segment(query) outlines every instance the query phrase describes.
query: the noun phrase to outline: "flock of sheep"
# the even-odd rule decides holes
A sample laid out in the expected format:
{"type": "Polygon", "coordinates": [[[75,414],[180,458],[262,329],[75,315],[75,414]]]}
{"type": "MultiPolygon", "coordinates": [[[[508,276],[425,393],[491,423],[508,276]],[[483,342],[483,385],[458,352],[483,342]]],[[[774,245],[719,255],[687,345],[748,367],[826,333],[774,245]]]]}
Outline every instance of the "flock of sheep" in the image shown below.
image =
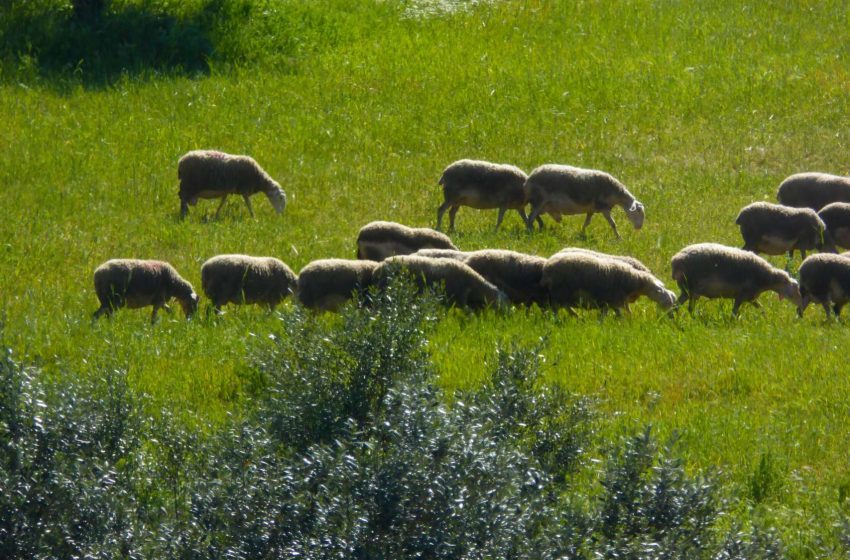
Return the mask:
{"type": "MultiPolygon", "coordinates": [[[[686,247],[672,257],[672,276],[681,290],[678,298],[638,259],[567,247],[548,258],[500,249],[461,252],[445,234],[429,228],[412,228],[392,222],[376,221],[361,228],[357,240],[357,260],[327,259],[309,262],[297,275],[278,258],[219,254],[201,266],[202,289],[218,313],[226,303],[259,303],[272,308],[292,293],[307,309],[336,310],[354,296],[364,297],[370,288],[382,289],[395,270],[407,269],[419,287],[441,286],[450,304],[470,308],[509,304],[567,309],[598,308],[603,316],[611,309],[619,316],[635,300],[645,295],[667,312],[688,301],[691,312],[698,297],[734,299],[733,314],[747,301],[755,305],[761,292],[772,291],[794,303],[800,317],[810,302],[821,303],[828,317],[850,300],[850,253],[837,255],[838,247],[850,248],[850,179],[816,172],[791,175],[779,187],[777,204],[757,202],[742,209],[736,221],[745,243],[742,249],[707,242],[686,247]],[[797,249],[804,259],[799,269],[799,282],[755,253],[792,255],[797,249]],[[812,249],[825,252],[806,257],[812,249]]],[[[437,230],[447,209],[453,231],[458,208],[498,209],[497,230],[509,208],[517,211],[530,232],[536,222],[542,230],[544,213],[559,221],[563,215],[586,214],[582,232],[596,212],[603,214],[616,237],[620,236],[610,211],[620,205],[636,230],[643,226],[645,207],[616,179],[606,172],[552,164],[540,166],[527,175],[515,166],[463,159],[446,167],[440,179],[445,199],[437,210],[437,230]]],[[[152,321],[171,298],[178,300],[188,318],[198,309],[199,296],[169,263],[159,261],[114,258],[95,269],[94,286],[100,305],[93,318],[112,314],[117,308],[153,306],[152,321]]],[[[282,189],[252,158],[213,151],[190,151],[177,162],[181,218],[201,198],[221,198],[216,216],[229,194],[240,194],[253,217],[250,196],[263,191],[279,214],[285,209],[286,197],[282,189]]]]}

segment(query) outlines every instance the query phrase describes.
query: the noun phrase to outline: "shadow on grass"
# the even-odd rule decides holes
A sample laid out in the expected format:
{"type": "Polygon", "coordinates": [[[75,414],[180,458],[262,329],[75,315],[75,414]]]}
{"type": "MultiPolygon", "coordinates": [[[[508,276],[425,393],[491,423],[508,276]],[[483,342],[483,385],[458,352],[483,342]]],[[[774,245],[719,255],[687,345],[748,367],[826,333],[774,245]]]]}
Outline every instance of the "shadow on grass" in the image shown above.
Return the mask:
{"type": "Polygon", "coordinates": [[[0,16],[4,21],[0,26],[0,55],[6,77],[21,81],[46,81],[56,85],[69,81],[96,88],[108,85],[124,75],[134,76],[156,74],[207,75],[210,70],[209,62],[215,51],[214,32],[224,22],[230,26],[249,15],[249,4],[227,0],[209,0],[199,5],[196,11],[175,16],[152,4],[129,5],[89,18],[75,18],[72,11],[46,8],[30,9],[17,2],[0,11],[0,16]]]}

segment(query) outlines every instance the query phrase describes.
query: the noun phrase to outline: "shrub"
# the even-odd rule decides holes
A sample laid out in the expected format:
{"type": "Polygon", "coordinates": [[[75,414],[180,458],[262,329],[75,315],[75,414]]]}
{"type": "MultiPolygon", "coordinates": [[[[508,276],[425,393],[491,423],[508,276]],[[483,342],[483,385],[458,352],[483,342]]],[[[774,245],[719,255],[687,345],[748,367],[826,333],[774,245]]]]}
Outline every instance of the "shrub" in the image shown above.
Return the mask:
{"type": "Polygon", "coordinates": [[[140,430],[137,413],[138,401],[129,389],[122,371],[106,370],[101,382],[45,383],[36,370],[19,364],[8,350],[0,360],[0,558],[17,558],[49,556],[70,558],[88,552],[122,548],[132,525],[132,497],[124,466],[129,456],[139,446],[140,430]]]}
{"type": "Polygon", "coordinates": [[[275,347],[255,360],[263,384],[224,425],[190,428],[164,411],[154,420],[148,417],[120,371],[108,368],[97,383],[66,375],[63,381],[48,380],[36,369],[22,366],[7,352],[0,363],[0,557],[175,558],[476,558],[778,558],[784,550],[772,530],[744,529],[728,513],[716,479],[687,474],[671,443],[661,447],[648,430],[594,450],[593,435],[597,421],[588,402],[540,380],[540,359],[534,350],[503,352],[484,386],[447,395],[435,384],[427,349],[428,325],[439,309],[430,297],[419,298],[410,284],[399,280],[371,298],[370,307],[352,305],[339,319],[317,319],[296,309],[281,316],[283,331],[275,347]],[[600,450],[608,457],[597,474],[588,457],[600,450]]]}

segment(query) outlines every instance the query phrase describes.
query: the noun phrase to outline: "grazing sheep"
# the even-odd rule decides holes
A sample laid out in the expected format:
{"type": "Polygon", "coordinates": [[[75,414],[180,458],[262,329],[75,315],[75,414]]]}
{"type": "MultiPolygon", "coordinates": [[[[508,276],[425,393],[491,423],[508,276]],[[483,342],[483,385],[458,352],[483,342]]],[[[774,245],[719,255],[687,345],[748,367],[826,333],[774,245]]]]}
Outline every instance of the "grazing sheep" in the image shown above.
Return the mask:
{"type": "Polygon", "coordinates": [[[838,318],[843,307],[850,299],[850,259],[840,255],[830,254],[818,254],[807,258],[799,267],[800,289],[802,298],[798,308],[798,314],[801,318],[809,303],[813,301],[822,305],[829,320],[831,313],[830,305],[838,318]]]}
{"type": "Polygon", "coordinates": [[[413,256],[442,259],[452,259],[464,263],[505,293],[512,303],[531,306],[534,302],[542,307],[548,300],[547,293],[540,284],[543,265],[547,262],[545,258],[508,250],[496,249],[489,249],[467,252],[433,249],[426,249],[415,252],[413,256]]]}
{"type": "Polygon", "coordinates": [[[780,203],[787,206],[809,208],[817,212],[827,205],[834,202],[850,202],[850,178],[846,177],[817,172],[809,172],[791,175],[780,184],[777,193],[777,198],[780,203]]]}
{"type": "Polygon", "coordinates": [[[152,306],[151,324],[155,322],[158,310],[166,305],[171,298],[177,298],[187,318],[191,317],[197,309],[198,297],[190,283],[183,279],[169,263],[163,261],[130,259],[113,259],[102,264],[94,271],[94,281],[95,291],[101,306],[93,314],[94,321],[104,314],[110,316],[120,307],[137,308],[152,306]]]}
{"type": "Polygon", "coordinates": [[[560,223],[561,215],[586,214],[586,219],[581,231],[584,233],[594,213],[599,212],[606,218],[617,238],[621,238],[611,214],[613,207],[619,205],[625,210],[629,219],[636,230],[641,229],[645,215],[645,208],[626,188],[623,184],[609,174],[601,171],[584,169],[563,165],[547,164],[533,170],[526,183],[531,209],[527,223],[527,229],[532,232],[534,220],[538,221],[539,227],[542,231],[543,223],[540,219],[541,214],[547,213],[560,223]]]}
{"type": "Polygon", "coordinates": [[[819,216],[824,223],[826,228],[824,238],[824,249],[828,251],[837,252],[837,248],[840,247],[845,249],[850,248],[850,203],[836,202],[827,205],[818,212],[819,216]]]}
{"type": "Polygon", "coordinates": [[[379,265],[374,274],[375,283],[380,287],[385,287],[389,276],[395,270],[402,268],[411,273],[420,289],[426,287],[443,287],[449,304],[476,309],[491,305],[504,305],[507,301],[507,296],[495,286],[486,280],[467,265],[452,259],[436,259],[411,255],[401,255],[388,258],[379,265]]]}
{"type": "Polygon", "coordinates": [[[227,303],[242,304],[265,304],[272,309],[295,290],[297,277],[289,267],[281,261],[272,257],[259,257],[237,254],[226,254],[212,257],[203,263],[201,270],[202,288],[205,294],[212,302],[217,312],[221,312],[221,307],[227,303]]]}
{"type": "Polygon", "coordinates": [[[776,292],[781,298],[789,298],[795,305],[799,305],[801,300],[799,285],[787,272],[776,268],[762,258],[751,252],[714,243],[702,243],[686,247],[672,257],[672,277],[679,285],[681,292],[678,301],[679,306],[689,299],[689,310],[692,314],[696,300],[701,296],[712,298],[734,298],[733,315],[737,315],[740,305],[745,302],[751,302],[758,307],[756,299],[762,292],[769,290],[776,292]]]}
{"type": "Polygon", "coordinates": [[[468,266],[507,295],[508,299],[515,304],[520,304],[529,306],[535,303],[542,307],[548,303],[548,293],[541,284],[542,273],[546,258],[508,250],[496,249],[487,249],[467,253],[463,263],[468,266]]]}
{"type": "Polygon", "coordinates": [[[469,253],[457,250],[447,249],[420,249],[411,255],[432,258],[445,258],[457,260],[462,262],[468,257],[469,253]]]}
{"type": "Polygon", "coordinates": [[[554,256],[569,253],[577,253],[586,254],[600,258],[608,258],[620,261],[625,263],[637,270],[649,273],[652,271],[640,261],[634,257],[608,254],[588,249],[575,247],[567,247],[557,252],[554,256]]]}
{"type": "Polygon", "coordinates": [[[183,155],[178,162],[179,196],[181,202],[180,217],[186,217],[190,205],[194,206],[199,198],[222,198],[215,215],[217,218],[229,194],[238,194],[242,196],[251,216],[255,217],[249,197],[259,192],[265,193],[277,213],[281,215],[286,205],[286,196],[280,185],[269,176],[252,157],[241,155],[233,155],[211,150],[195,150],[183,155]]]}
{"type": "Polygon", "coordinates": [[[541,284],[548,290],[551,304],[555,307],[565,307],[574,315],[573,307],[598,307],[602,318],[610,308],[620,317],[622,310],[629,311],[628,305],[642,295],[647,296],[665,310],[672,308],[676,300],[675,294],[666,288],[662,282],[650,273],[639,270],[624,261],[577,252],[557,253],[545,263],[541,284]]]}
{"type": "Polygon", "coordinates": [[[356,295],[362,300],[373,280],[373,274],[379,263],[372,261],[364,260],[324,259],[310,262],[299,273],[297,285],[297,296],[302,305],[308,308],[326,311],[336,311],[356,295]]]}
{"type": "Polygon", "coordinates": [[[787,252],[792,259],[794,250],[799,250],[805,260],[807,250],[819,249],[823,246],[825,225],[815,211],[808,208],[796,208],[763,202],[756,202],[742,208],[735,222],[739,227],[744,241],[744,250],[771,255],[779,255],[787,252]]]}
{"type": "Polygon", "coordinates": [[[357,259],[380,261],[392,256],[410,254],[422,249],[429,248],[459,250],[446,235],[428,228],[411,228],[394,222],[374,221],[362,227],[359,232],[357,242],[357,259]]]}
{"type": "Polygon", "coordinates": [[[496,231],[502,222],[505,212],[509,209],[516,209],[525,223],[528,220],[524,210],[527,203],[527,193],[525,189],[526,174],[520,169],[512,165],[491,163],[483,161],[464,159],[450,164],[443,172],[438,184],[443,185],[444,203],[437,209],[437,229],[440,229],[443,216],[446,210],[450,208],[450,231],[454,230],[455,216],[460,206],[467,206],[478,209],[489,209],[498,208],[499,212],[496,225],[496,231]]]}

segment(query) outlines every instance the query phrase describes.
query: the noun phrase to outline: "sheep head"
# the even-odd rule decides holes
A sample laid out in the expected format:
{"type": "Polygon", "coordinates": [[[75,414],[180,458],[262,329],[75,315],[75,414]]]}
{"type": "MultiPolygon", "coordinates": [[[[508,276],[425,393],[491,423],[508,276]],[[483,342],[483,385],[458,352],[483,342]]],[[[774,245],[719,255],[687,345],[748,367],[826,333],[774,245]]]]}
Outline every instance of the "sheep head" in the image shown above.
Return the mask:
{"type": "Polygon", "coordinates": [[[635,229],[640,230],[643,224],[645,217],[645,208],[643,204],[636,200],[634,200],[630,207],[626,209],[627,216],[635,229]]]}
{"type": "Polygon", "coordinates": [[[676,303],[677,298],[675,293],[667,289],[661,281],[656,280],[653,284],[653,286],[647,295],[651,299],[659,305],[662,309],[666,311],[674,307],[676,303]]]}
{"type": "Polygon", "coordinates": [[[179,300],[182,309],[187,318],[190,318],[194,315],[198,308],[199,296],[193,291],[186,297],[179,300]]]}
{"type": "Polygon", "coordinates": [[[786,275],[785,281],[775,290],[781,300],[787,298],[799,309],[803,306],[800,287],[797,281],[786,275]]]}
{"type": "Polygon", "coordinates": [[[283,190],[279,187],[275,187],[269,189],[266,193],[267,197],[277,213],[277,214],[281,214],[284,210],[286,206],[286,196],[283,190]]]}

